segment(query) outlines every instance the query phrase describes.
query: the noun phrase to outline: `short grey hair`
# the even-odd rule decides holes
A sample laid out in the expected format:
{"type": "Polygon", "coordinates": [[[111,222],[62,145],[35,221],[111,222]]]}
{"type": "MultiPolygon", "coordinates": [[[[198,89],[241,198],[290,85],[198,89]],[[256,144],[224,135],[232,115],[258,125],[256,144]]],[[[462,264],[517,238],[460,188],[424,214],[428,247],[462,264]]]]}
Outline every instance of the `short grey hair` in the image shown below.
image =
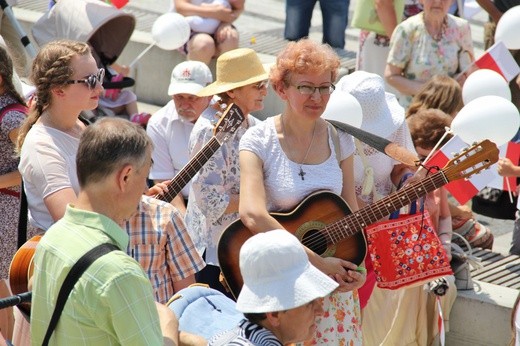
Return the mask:
{"type": "Polygon", "coordinates": [[[76,159],[76,164],[78,179],[81,188],[89,184],[97,182],[126,165],[131,164],[139,169],[143,167],[146,163],[148,150],[153,147],[152,141],[141,126],[124,119],[115,117],[110,117],[99,120],[87,128],[81,137],[76,159]]]}

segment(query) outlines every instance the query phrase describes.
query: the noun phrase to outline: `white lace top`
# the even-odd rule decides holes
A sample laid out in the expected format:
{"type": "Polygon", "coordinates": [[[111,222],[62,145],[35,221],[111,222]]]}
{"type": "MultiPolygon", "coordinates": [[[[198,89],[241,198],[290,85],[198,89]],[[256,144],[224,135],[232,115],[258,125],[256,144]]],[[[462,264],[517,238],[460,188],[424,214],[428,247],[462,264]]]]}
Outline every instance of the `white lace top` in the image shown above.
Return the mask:
{"type": "MultiPolygon", "coordinates": [[[[316,190],[329,190],[337,194],[341,194],[342,188],[342,173],[337,160],[332,137],[329,130],[329,145],[331,149],[331,154],[326,161],[317,165],[301,165],[305,173],[304,181],[299,174],[300,168],[299,164],[289,160],[283,151],[277,136],[273,117],[267,119],[262,123],[250,129],[245,133],[240,142],[240,150],[247,150],[256,154],[263,162],[264,178],[267,200],[267,210],[272,211],[288,211],[292,209],[308,195],[316,190]]],[[[352,137],[343,132],[338,130],[340,145],[340,159],[343,160],[354,153],[354,145],[352,137]]]]}
{"type": "MultiPolygon", "coordinates": [[[[361,146],[365,154],[367,163],[373,173],[373,183],[375,190],[379,196],[386,196],[391,193],[393,186],[390,176],[393,169],[394,165],[399,164],[399,162],[389,157],[385,154],[361,142],[361,146]]],[[[365,179],[370,179],[367,169],[364,165],[360,156],[356,149],[354,160],[354,171],[356,195],[366,203],[370,204],[375,201],[374,194],[364,195],[361,193],[365,179]]],[[[407,123],[403,121],[402,125],[393,133],[389,135],[386,139],[403,147],[414,153],[415,153],[415,148],[408,129],[407,123]]]]}

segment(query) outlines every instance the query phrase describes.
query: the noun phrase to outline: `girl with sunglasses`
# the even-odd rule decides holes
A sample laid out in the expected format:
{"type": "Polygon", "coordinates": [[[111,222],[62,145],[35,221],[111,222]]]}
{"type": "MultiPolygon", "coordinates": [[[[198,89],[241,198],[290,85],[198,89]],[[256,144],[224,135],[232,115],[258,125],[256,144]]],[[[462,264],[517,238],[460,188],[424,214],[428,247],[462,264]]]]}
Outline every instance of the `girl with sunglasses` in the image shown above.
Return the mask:
{"type": "Polygon", "coordinates": [[[101,83],[104,71],[97,68],[96,63],[87,44],[68,40],[50,42],[41,49],[33,62],[31,78],[36,89],[34,105],[20,130],[17,143],[21,158],[19,168],[22,175],[27,196],[30,223],[42,230],[47,230],[52,224],[63,216],[67,204],[75,200],[79,189],[76,173],[75,158],[80,136],[87,126],[80,118],[81,111],[97,108],[100,95],[103,90],[101,83]]]}

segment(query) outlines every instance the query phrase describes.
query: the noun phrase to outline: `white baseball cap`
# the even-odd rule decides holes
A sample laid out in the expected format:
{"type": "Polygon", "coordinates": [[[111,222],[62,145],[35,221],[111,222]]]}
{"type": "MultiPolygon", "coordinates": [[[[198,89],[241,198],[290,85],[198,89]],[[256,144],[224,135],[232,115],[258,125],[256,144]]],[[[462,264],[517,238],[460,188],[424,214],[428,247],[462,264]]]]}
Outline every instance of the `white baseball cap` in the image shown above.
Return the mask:
{"type": "Polygon", "coordinates": [[[212,83],[213,79],[212,74],[208,66],[202,62],[196,61],[185,61],[175,66],[171,75],[171,81],[168,90],[168,95],[172,96],[178,94],[190,94],[195,95],[208,84],[212,83]]]}
{"type": "Polygon", "coordinates": [[[256,234],[245,242],[240,250],[239,264],[244,284],[238,297],[236,306],[237,310],[246,313],[262,313],[289,310],[306,304],[318,298],[325,297],[337,288],[338,284],[311,264],[303,247],[296,237],[285,230],[274,230],[268,232],[256,234]]]}

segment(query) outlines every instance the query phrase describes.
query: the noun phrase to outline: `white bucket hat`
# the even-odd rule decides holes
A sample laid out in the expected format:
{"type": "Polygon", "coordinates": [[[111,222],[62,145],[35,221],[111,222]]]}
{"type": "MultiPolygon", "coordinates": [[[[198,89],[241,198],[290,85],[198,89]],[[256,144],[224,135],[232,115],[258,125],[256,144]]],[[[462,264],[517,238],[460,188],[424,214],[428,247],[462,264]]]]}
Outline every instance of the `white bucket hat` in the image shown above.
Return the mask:
{"type": "Polygon", "coordinates": [[[260,313],[282,311],[298,307],[329,294],[337,288],[338,284],[311,264],[303,247],[296,237],[284,230],[274,230],[268,232],[256,234],[245,242],[240,251],[240,268],[244,284],[237,300],[236,310],[246,313],[260,313]]]}
{"type": "Polygon", "coordinates": [[[384,81],[381,76],[363,71],[356,71],[341,78],[337,85],[337,89],[348,92],[356,98],[362,107],[363,117],[361,129],[384,138],[395,132],[405,122],[405,113],[404,109],[399,103],[395,95],[385,92],[385,86],[384,81]]]}
{"type": "Polygon", "coordinates": [[[172,96],[178,94],[186,94],[197,95],[197,93],[213,81],[212,73],[207,65],[202,62],[196,61],[185,61],[175,66],[171,75],[171,81],[168,90],[168,95],[172,96]]]}

